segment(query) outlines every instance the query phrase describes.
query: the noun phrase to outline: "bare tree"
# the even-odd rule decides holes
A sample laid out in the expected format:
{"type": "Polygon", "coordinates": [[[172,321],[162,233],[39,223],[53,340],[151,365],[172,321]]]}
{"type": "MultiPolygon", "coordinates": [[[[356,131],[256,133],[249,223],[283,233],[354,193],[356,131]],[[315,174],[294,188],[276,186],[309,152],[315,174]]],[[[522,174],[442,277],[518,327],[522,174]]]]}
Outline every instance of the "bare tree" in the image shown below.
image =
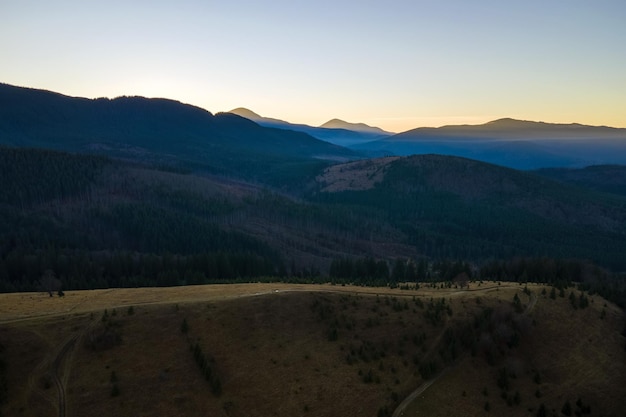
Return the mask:
{"type": "Polygon", "coordinates": [[[49,296],[52,297],[53,293],[61,290],[62,284],[60,280],[56,278],[54,271],[48,268],[44,273],[39,281],[39,286],[42,291],[48,292],[49,296]]]}
{"type": "Polygon", "coordinates": [[[457,276],[453,278],[453,282],[458,285],[461,289],[463,289],[469,286],[469,281],[470,279],[466,272],[462,272],[457,275],[457,276]]]}

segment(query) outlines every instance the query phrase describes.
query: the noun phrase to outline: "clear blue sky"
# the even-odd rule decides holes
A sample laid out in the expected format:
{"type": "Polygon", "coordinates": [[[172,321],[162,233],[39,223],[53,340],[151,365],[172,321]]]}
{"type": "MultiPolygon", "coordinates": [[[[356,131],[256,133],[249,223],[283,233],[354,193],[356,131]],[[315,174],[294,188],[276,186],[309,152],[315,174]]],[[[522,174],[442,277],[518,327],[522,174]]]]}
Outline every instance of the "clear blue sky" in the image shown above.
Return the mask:
{"type": "Polygon", "coordinates": [[[562,0],[490,1],[486,0],[288,1],[184,1],[0,0],[0,82],[57,91],[72,96],[95,97],[129,95],[172,98],[217,112],[244,106],[264,116],[317,125],[335,117],[354,122],[363,122],[394,131],[456,123],[480,123],[503,117],[552,122],[569,122],[626,127],[626,0],[562,0]]]}

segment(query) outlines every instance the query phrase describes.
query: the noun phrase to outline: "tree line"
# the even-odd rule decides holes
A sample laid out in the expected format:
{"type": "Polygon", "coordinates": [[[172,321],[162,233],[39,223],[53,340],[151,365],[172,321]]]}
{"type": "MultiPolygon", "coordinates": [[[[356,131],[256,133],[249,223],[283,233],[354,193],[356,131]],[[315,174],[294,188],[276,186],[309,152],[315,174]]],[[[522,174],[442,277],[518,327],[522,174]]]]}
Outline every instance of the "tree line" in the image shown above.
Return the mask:
{"type": "Polygon", "coordinates": [[[457,260],[438,260],[398,258],[394,260],[375,259],[371,257],[357,258],[337,258],[332,261],[327,273],[314,269],[287,268],[280,260],[261,256],[253,252],[207,252],[185,255],[170,253],[142,253],[127,251],[109,251],[63,250],[51,248],[34,252],[14,250],[0,257],[0,292],[33,291],[48,291],[124,287],[172,286],[198,284],[262,281],[350,284],[366,286],[387,286],[404,288],[408,285],[435,282],[464,287],[468,281],[502,281],[547,283],[559,289],[577,286],[579,290],[598,294],[626,309],[626,276],[608,271],[586,261],[548,258],[515,258],[508,260],[494,260],[478,264],[457,260]],[[44,280],[50,280],[50,273],[58,284],[51,290],[44,280]]]}
{"type": "Polygon", "coordinates": [[[550,284],[559,289],[575,286],[580,290],[593,294],[597,293],[604,298],[614,302],[622,308],[626,308],[626,274],[615,273],[602,268],[588,261],[573,259],[564,259],[544,257],[536,258],[527,258],[517,257],[506,260],[492,260],[479,263],[457,260],[440,260],[434,261],[423,258],[418,260],[399,258],[392,262],[367,258],[338,258],[332,261],[329,272],[329,277],[332,282],[349,284],[379,286],[401,286],[409,283],[442,282],[462,287],[466,285],[468,280],[481,281],[504,281],[525,283],[530,282],[550,284]]]}
{"type": "Polygon", "coordinates": [[[102,252],[49,250],[36,253],[12,253],[7,257],[0,259],[0,292],[33,291],[51,291],[45,281],[52,274],[59,283],[52,291],[65,290],[130,287],[173,286],[258,280],[264,277],[283,276],[287,274],[271,261],[252,253],[220,252],[194,254],[185,256],[166,253],[162,254],[142,254],[131,252],[102,252]]]}

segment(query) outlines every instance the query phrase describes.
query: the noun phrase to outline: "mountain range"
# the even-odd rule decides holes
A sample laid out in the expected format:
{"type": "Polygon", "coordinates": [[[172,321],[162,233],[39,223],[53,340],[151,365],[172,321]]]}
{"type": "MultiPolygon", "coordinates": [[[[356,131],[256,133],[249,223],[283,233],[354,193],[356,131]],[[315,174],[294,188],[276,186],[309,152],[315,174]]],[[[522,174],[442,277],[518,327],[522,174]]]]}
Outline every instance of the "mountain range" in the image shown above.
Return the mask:
{"type": "Polygon", "coordinates": [[[580,167],[603,164],[626,164],[626,129],[590,126],[575,124],[553,124],[540,122],[524,121],[507,118],[497,120],[480,125],[445,126],[438,128],[418,128],[372,142],[356,145],[352,148],[364,151],[375,151],[398,155],[426,154],[431,153],[460,156],[506,166],[518,169],[535,169],[549,167],[580,167]]]}
{"type": "Polygon", "coordinates": [[[246,108],[236,108],[229,112],[251,120],[263,126],[288,130],[303,132],[308,134],[318,139],[342,146],[351,146],[385,138],[394,134],[376,127],[372,127],[362,123],[351,123],[336,119],[330,120],[319,127],[315,127],[303,124],[294,124],[283,120],[264,117],[246,108]]]}
{"type": "MultiPolygon", "coordinates": [[[[625,167],[612,165],[587,168],[557,168],[523,171],[464,157],[436,154],[368,158],[354,150],[319,140],[304,132],[262,126],[243,117],[226,113],[212,114],[202,109],[170,100],[129,97],[95,100],[69,97],[52,92],[0,85],[0,181],[3,191],[0,201],[0,279],[4,289],[30,289],[47,267],[62,272],[74,287],[202,282],[222,277],[327,275],[336,259],[374,259],[382,262],[461,259],[478,265],[490,260],[532,257],[586,260],[618,272],[625,270],[626,202],[624,192],[625,167]],[[95,281],[82,285],[67,267],[80,264],[95,281]],[[164,261],[177,274],[160,276],[155,265],[164,261]],[[108,265],[107,255],[128,266],[124,268],[108,265]]],[[[556,141],[575,135],[583,142],[600,131],[613,135],[612,141],[619,145],[621,129],[558,126],[505,119],[485,125],[416,130],[419,134],[455,138],[455,143],[517,143],[522,137],[542,138],[551,132],[556,141]],[[461,132],[473,132],[465,140],[461,132]]],[[[399,138],[409,142],[417,134],[413,130],[370,143],[392,143],[399,138]]]]}
{"type": "Polygon", "coordinates": [[[0,144],[23,147],[35,147],[75,152],[94,153],[132,160],[160,164],[174,169],[195,170],[218,174],[243,176],[249,178],[261,172],[268,176],[292,165],[296,161],[324,164],[330,161],[345,161],[360,157],[356,152],[329,143],[300,132],[263,127],[242,117],[228,113],[213,114],[203,109],[171,100],[128,97],[90,99],[70,97],[52,92],[0,84],[0,144]]]}
{"type": "Polygon", "coordinates": [[[238,108],[230,111],[265,126],[304,132],[316,138],[347,147],[371,157],[391,155],[438,154],[465,157],[514,168],[528,170],[552,167],[569,167],[579,168],[592,165],[613,164],[626,164],[626,129],[576,124],[559,124],[528,121],[505,118],[478,125],[451,125],[438,128],[419,128],[396,134],[360,123],[349,123],[335,118],[318,127],[290,123],[282,120],[263,117],[246,108],[238,108]]]}
{"type": "Polygon", "coordinates": [[[396,134],[360,123],[350,123],[335,119],[316,127],[263,117],[247,109],[241,108],[214,115],[206,110],[171,100],[136,97],[90,99],[70,97],[51,92],[0,84],[0,143],[7,145],[41,147],[63,150],[97,152],[117,157],[158,161],[166,165],[193,167],[199,164],[205,171],[232,174],[241,170],[229,164],[229,160],[247,160],[243,168],[261,165],[269,172],[291,164],[292,158],[313,161],[345,161],[363,158],[390,155],[437,154],[459,156],[524,170],[558,167],[579,168],[591,165],[626,164],[626,129],[568,124],[555,124],[507,119],[502,119],[479,125],[444,126],[439,128],[419,128],[396,134]]]}

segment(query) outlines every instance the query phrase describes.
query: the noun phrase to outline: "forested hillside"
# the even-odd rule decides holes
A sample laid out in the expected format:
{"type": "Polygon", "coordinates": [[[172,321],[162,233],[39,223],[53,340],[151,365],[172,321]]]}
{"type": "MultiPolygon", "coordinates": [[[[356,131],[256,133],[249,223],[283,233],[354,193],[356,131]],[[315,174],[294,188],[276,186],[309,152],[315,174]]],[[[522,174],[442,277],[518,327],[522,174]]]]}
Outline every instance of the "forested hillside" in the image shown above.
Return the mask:
{"type": "MultiPolygon", "coordinates": [[[[77,288],[172,285],[254,279],[327,280],[376,284],[437,279],[451,280],[464,271],[469,277],[481,277],[481,266],[493,261],[526,258],[567,260],[578,259],[578,271],[596,271],[571,277],[606,277],[608,273],[586,267],[589,261],[616,271],[624,271],[626,200],[508,169],[459,158],[432,156],[393,158],[334,166],[332,170],[317,170],[317,178],[292,176],[290,180],[299,185],[297,194],[285,194],[272,187],[219,177],[178,172],[101,157],[31,149],[0,148],[2,198],[0,204],[0,291],[43,289],[43,278],[53,276],[58,287],[77,288]],[[334,181],[351,189],[328,188],[334,181]],[[358,177],[373,179],[360,188],[358,177]],[[452,267],[460,260],[465,267],[452,267]]],[[[523,272],[507,273],[506,263],[483,274],[525,280],[523,272]]],[[[562,281],[561,274],[541,273],[546,280],[562,281]]]]}
{"type": "MultiPolygon", "coordinates": [[[[4,291],[38,289],[47,271],[51,270],[66,288],[84,288],[118,286],[168,285],[227,281],[265,276],[279,277],[316,276],[325,271],[332,259],[347,255],[363,256],[377,252],[382,257],[419,255],[414,250],[397,241],[392,227],[379,221],[370,222],[368,209],[356,214],[352,210],[309,203],[264,187],[222,177],[199,176],[96,156],[76,155],[53,151],[30,149],[0,148],[0,163],[3,167],[0,184],[7,191],[0,202],[0,242],[0,284],[4,291]],[[373,233],[381,240],[366,243],[373,233]],[[388,246],[379,252],[375,248],[388,246]]],[[[289,181],[300,180],[298,176],[290,176],[289,181]]]]}
{"type": "Polygon", "coordinates": [[[352,208],[357,211],[364,207],[396,227],[405,237],[407,242],[421,253],[440,259],[450,258],[473,259],[506,258],[522,255],[590,259],[618,270],[626,269],[622,254],[626,229],[626,200],[618,196],[603,195],[587,189],[557,183],[535,175],[461,158],[431,155],[388,160],[373,171],[364,171],[366,177],[374,177],[382,172],[380,181],[362,189],[338,189],[332,191],[322,191],[343,176],[357,177],[349,168],[361,163],[345,164],[342,171],[336,167],[326,171],[334,174],[317,177],[322,190],[312,198],[321,204],[352,208]]]}
{"type": "Polygon", "coordinates": [[[547,168],[535,171],[537,174],[560,181],[573,184],[584,187],[593,189],[597,191],[615,194],[626,196],[626,165],[596,165],[578,169],[554,168],[547,168]]]}
{"type": "MultiPolygon", "coordinates": [[[[217,216],[226,216],[237,208],[237,199],[208,181],[136,166],[99,157],[73,155],[52,151],[12,149],[2,148],[0,152],[0,162],[4,170],[0,180],[4,192],[0,204],[1,217],[0,226],[2,265],[0,272],[3,290],[36,288],[45,270],[52,270],[61,278],[66,287],[75,288],[139,285],[174,285],[192,281],[201,282],[205,279],[167,275],[178,268],[178,263],[196,265],[212,278],[231,279],[237,276],[253,276],[274,273],[280,258],[272,249],[253,237],[229,228],[225,224],[214,220],[217,216]]],[[[254,195],[254,190],[241,187],[240,193],[254,195]]],[[[239,192],[234,184],[231,191],[239,192]]]]}

